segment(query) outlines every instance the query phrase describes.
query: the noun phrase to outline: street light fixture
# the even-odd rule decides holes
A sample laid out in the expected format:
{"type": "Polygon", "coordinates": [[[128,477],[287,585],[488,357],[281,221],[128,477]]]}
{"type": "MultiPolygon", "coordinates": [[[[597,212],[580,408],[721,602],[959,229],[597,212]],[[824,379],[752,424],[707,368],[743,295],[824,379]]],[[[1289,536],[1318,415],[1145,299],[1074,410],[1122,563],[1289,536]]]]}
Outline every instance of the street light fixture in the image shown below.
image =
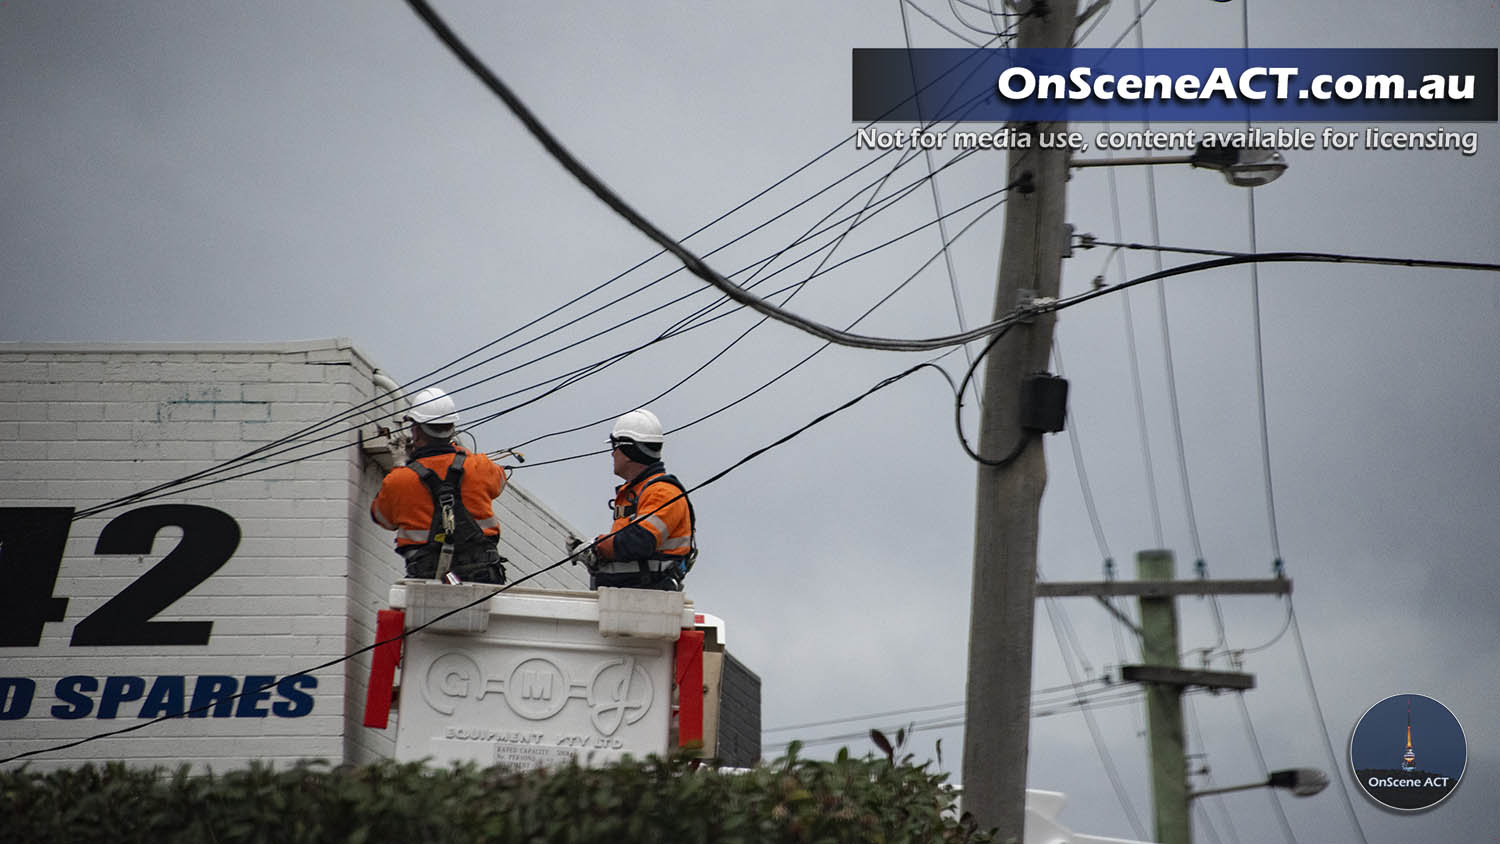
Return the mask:
{"type": "Polygon", "coordinates": [[[1069,165],[1074,168],[1116,166],[1168,164],[1186,164],[1221,172],[1230,184],[1242,187],[1257,187],[1275,181],[1289,166],[1278,150],[1231,147],[1207,146],[1200,143],[1191,155],[1072,160],[1069,165]]]}
{"type": "Polygon", "coordinates": [[[1321,770],[1309,768],[1298,768],[1271,772],[1266,781],[1241,785],[1190,792],[1189,799],[1212,795],[1265,787],[1282,788],[1290,791],[1296,796],[1301,797],[1312,796],[1322,791],[1329,783],[1328,776],[1321,770]]]}

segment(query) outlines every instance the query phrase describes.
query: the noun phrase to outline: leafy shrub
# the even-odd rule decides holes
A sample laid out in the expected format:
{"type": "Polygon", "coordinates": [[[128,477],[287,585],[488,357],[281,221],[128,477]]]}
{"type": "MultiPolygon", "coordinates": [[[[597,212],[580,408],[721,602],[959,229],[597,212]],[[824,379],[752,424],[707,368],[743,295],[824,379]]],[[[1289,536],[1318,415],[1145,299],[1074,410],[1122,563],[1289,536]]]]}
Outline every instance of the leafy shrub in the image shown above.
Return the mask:
{"type": "Polygon", "coordinates": [[[941,775],[911,764],[911,758],[852,758],[843,750],[833,762],[798,759],[795,744],[786,758],[739,773],[702,768],[686,756],[625,762],[593,770],[577,767],[519,773],[470,766],[445,769],[395,762],[332,768],[315,761],[280,770],[264,765],[213,775],[132,768],[116,763],[41,773],[19,770],[0,772],[0,827],[6,840],[37,842],[216,842],[220,844],[327,842],[455,842],[612,842],[991,842],[991,836],[952,816],[953,795],[941,775]]]}

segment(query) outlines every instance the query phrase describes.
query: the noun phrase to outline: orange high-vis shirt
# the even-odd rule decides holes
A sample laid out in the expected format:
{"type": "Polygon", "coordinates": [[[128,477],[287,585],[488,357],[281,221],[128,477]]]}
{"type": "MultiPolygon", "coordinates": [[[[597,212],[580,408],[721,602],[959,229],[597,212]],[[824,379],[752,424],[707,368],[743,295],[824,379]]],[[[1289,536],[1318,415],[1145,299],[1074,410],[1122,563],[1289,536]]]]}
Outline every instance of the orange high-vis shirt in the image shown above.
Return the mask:
{"type": "Polygon", "coordinates": [[[618,488],[615,503],[615,518],[610,529],[610,535],[599,542],[596,552],[602,560],[619,560],[615,547],[615,538],[619,531],[635,522],[655,538],[655,551],[650,556],[686,556],[691,552],[692,538],[692,524],[688,500],[680,488],[669,482],[646,484],[652,479],[666,473],[657,471],[618,488]]]}
{"type": "MultiPolygon", "coordinates": [[[[424,544],[429,541],[434,511],[433,498],[413,469],[403,466],[393,470],[388,474],[371,506],[371,515],[376,523],[387,529],[396,531],[396,546],[400,547],[424,544]]],[[[500,523],[493,510],[492,501],[499,496],[505,485],[505,472],[484,454],[466,452],[460,491],[463,506],[487,536],[500,535],[500,523]]],[[[454,458],[454,452],[421,457],[417,460],[445,480],[454,458]]]]}

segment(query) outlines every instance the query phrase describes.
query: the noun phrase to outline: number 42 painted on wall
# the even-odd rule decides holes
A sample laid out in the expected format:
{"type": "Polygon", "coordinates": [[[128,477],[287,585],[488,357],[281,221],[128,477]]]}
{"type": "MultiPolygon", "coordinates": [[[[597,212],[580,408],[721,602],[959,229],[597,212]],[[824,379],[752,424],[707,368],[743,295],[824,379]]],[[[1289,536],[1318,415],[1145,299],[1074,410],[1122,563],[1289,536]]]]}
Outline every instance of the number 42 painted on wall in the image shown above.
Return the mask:
{"type": "MultiPolygon", "coordinates": [[[[223,566],[237,549],[242,532],[234,518],[221,511],[200,505],[164,504],[127,511],[111,520],[100,534],[93,552],[97,555],[145,555],[151,553],[156,535],[164,527],[179,527],[184,532],[180,541],[163,559],[74,626],[70,642],[72,646],[207,645],[213,621],[154,621],[150,620],[223,566]]],[[[44,623],[63,621],[69,599],[53,595],[73,518],[74,508],[64,507],[0,507],[0,577],[5,582],[0,595],[0,647],[32,647],[40,645],[44,623]]]]}

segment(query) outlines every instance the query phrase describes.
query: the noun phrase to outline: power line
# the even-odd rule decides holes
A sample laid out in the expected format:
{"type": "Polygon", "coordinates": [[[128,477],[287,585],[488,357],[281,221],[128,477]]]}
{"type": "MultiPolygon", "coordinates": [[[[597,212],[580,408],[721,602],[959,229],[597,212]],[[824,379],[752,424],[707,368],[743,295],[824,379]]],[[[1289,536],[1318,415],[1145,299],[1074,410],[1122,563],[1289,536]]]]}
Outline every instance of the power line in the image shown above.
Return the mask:
{"type": "MultiPolygon", "coordinates": [[[[1012,35],[1016,30],[1012,27],[1001,29],[998,22],[992,17],[991,22],[994,29],[988,29],[970,23],[959,10],[960,0],[947,0],[950,11],[955,19],[966,28],[983,35],[998,36],[1012,35]]],[[[979,11],[993,14],[991,10],[980,8],[979,11]]],[[[972,3],[964,3],[972,9],[976,6],[972,3]]],[[[903,19],[906,17],[903,10],[903,19]]]]}
{"type": "MultiPolygon", "coordinates": [[[[1145,830],[1115,766],[1107,745],[1090,710],[1085,707],[1082,711],[1093,743],[1122,810],[1138,838],[1144,840],[1146,836],[1145,830]]],[[[1074,667],[1069,659],[1053,609],[1056,599],[1049,599],[1043,602],[1062,656],[1064,666],[1072,682],[1078,682],[1074,667]]],[[[1145,695],[1138,693],[1137,699],[1145,695]]]]}
{"type": "Polygon", "coordinates": [[[540,122],[520,100],[452,31],[423,0],[406,0],[434,33],[490,90],[498,96],[548,152],[598,198],[639,231],[672,253],[694,274],[742,304],[829,341],[853,347],[894,351],[928,351],[955,345],[993,333],[999,327],[992,324],[965,333],[918,340],[876,337],[842,332],[817,322],[783,310],[739,287],[710,267],[699,257],[656,227],[611,190],[569,152],[540,122]]]}
{"type": "MultiPolygon", "coordinates": [[[[1144,698],[1144,694],[1138,691],[1123,690],[1119,695],[1097,698],[1089,698],[1069,704],[1032,712],[1032,719],[1040,719],[1079,712],[1088,713],[1098,710],[1134,705],[1144,698]]],[[[795,744],[802,746],[810,746],[868,738],[871,731],[867,728],[863,730],[807,739],[795,739],[768,744],[773,748],[785,748],[795,744]]],[[[905,725],[889,725],[886,729],[905,729],[908,734],[919,732],[966,726],[967,718],[960,717],[915,722],[905,725]]]]}
{"type": "MultiPolygon", "coordinates": [[[[957,38],[974,47],[980,47],[981,45],[962,33],[953,29],[941,21],[935,16],[919,6],[912,0],[898,0],[902,5],[910,7],[927,18],[940,28],[957,38]]],[[[981,30],[982,34],[1000,36],[1011,34],[1008,32],[999,32],[991,33],[981,30]]]]}
{"type": "MultiPolygon", "coordinates": [[[[1084,463],[1079,434],[1071,412],[1065,410],[1065,426],[1068,433],[1076,473],[1078,477],[1087,515],[1102,559],[1107,560],[1112,559],[1105,537],[1102,525],[1084,463]]],[[[1052,352],[1054,361],[1059,377],[1067,378],[1059,342],[1054,336],[1052,352]]]]}
{"type": "Polygon", "coordinates": [[[1321,704],[1319,700],[1313,675],[1290,594],[1286,596],[1294,636],[1301,665],[1319,729],[1324,740],[1324,746],[1327,752],[1330,767],[1339,783],[1343,802],[1360,840],[1364,844],[1368,842],[1349,793],[1349,787],[1341,771],[1342,765],[1335,751],[1321,704]]]}
{"type": "MultiPolygon", "coordinates": [[[[813,427],[922,369],[934,366],[929,363],[921,363],[906,369],[879,382],[862,393],[823,413],[798,428],[770,443],[760,447],[701,482],[684,490],[655,509],[661,509],[688,495],[715,483],[747,463],[795,438],[813,427]]],[[[575,560],[579,550],[475,600],[436,616],[427,622],[388,639],[377,642],[318,665],[277,678],[259,688],[247,690],[219,701],[232,700],[270,688],[286,678],[307,675],[336,666],[381,646],[405,639],[450,616],[484,602],[494,595],[507,591],[535,577],[575,560]]],[[[0,765],[43,754],[72,748],[98,740],[133,732],[158,723],[184,717],[193,712],[206,711],[217,704],[210,703],[196,709],[161,716],[129,727],[99,733],[69,742],[12,755],[0,760],[0,765]]],[[[615,535],[610,533],[583,547],[592,548],[604,539],[615,535]]]]}
{"type": "MultiPolygon", "coordinates": [[[[1085,303],[1101,296],[1124,291],[1136,286],[1165,278],[1253,262],[1355,263],[1491,271],[1500,271],[1500,265],[1441,260],[1399,259],[1329,253],[1280,252],[1256,254],[1230,253],[1228,257],[1182,265],[1052,301],[1039,301],[1017,309],[992,325],[999,331],[1004,331],[1016,321],[1032,315],[1062,310],[1085,303]]],[[[1116,244],[1095,241],[1090,245],[1118,245],[1125,249],[1136,245],[1116,244]]],[[[539,462],[528,466],[545,465],[539,462]]]]}
{"type": "MultiPolygon", "coordinates": [[[[229,481],[333,453],[347,447],[347,443],[341,442],[333,447],[287,459],[281,462],[228,475],[224,474],[248,462],[244,456],[182,477],[168,484],[164,484],[76,512],[73,519],[81,519],[125,504],[159,499],[198,490],[222,482],[229,481]],[[189,485],[193,480],[212,478],[201,483],[189,485]]],[[[596,373],[629,355],[661,340],[668,339],[675,334],[666,334],[646,343],[568,372],[504,394],[461,407],[460,411],[470,411],[541,387],[547,384],[561,380],[566,382],[538,396],[498,412],[484,416],[472,422],[471,426],[485,423],[550,395],[584,377],[596,373]]],[[[453,389],[450,394],[456,394],[512,373],[615,330],[678,302],[702,292],[703,287],[681,295],[658,307],[615,324],[562,348],[554,350],[509,368],[453,389]]],[[[342,429],[337,429],[310,440],[292,443],[269,451],[264,451],[276,443],[260,447],[256,451],[261,452],[255,461],[265,460],[359,431],[364,425],[357,425],[342,429]]],[[[930,222],[869,249],[828,269],[835,269],[853,260],[870,254],[918,232],[930,222]]],[[[954,210],[952,214],[961,213],[975,204],[1004,191],[1004,188],[954,210]]],[[[921,178],[904,187],[901,194],[887,199],[898,200],[912,191],[921,183],[921,178]]],[[[481,365],[528,345],[539,337],[512,348],[476,365],[481,365]]],[[[820,250],[816,250],[772,275],[776,275],[815,255],[820,250]]],[[[388,414],[375,420],[390,419],[395,414],[388,414]]],[[[613,300],[613,305],[634,293],[613,300]]],[[[599,311],[606,305],[589,312],[585,317],[599,311]]],[[[832,230],[831,226],[820,230],[817,234],[832,230]]],[[[891,206],[884,203],[877,212],[891,206]]],[[[694,325],[676,333],[701,326],[694,325]]],[[[846,216],[841,222],[852,218],[846,216]]],[[[348,416],[349,412],[345,411],[343,415],[348,416]]]]}
{"type": "MultiPolygon", "coordinates": [[[[762,728],[761,733],[780,732],[872,720],[903,715],[957,708],[965,706],[965,701],[960,700],[954,702],[907,707],[879,712],[853,715],[774,727],[762,728]]],[[[1070,693],[1080,688],[1096,685],[1107,685],[1106,681],[1095,677],[1078,684],[1066,684],[1032,691],[1033,700],[1063,693],[1070,693]]]]}
{"type": "MultiPolygon", "coordinates": [[[[1268,523],[1273,557],[1273,571],[1280,572],[1283,566],[1276,516],[1269,445],[1265,380],[1261,305],[1258,264],[1250,264],[1250,268],[1254,354],[1256,370],[1259,429],[1268,523]]],[[[1249,249],[1252,253],[1258,251],[1258,240],[1255,189],[1252,185],[1247,191],[1247,206],[1249,249]]],[[[1242,15],[1242,38],[1245,55],[1249,56],[1250,44],[1249,0],[1241,3],[1242,15]]],[[[1252,128],[1247,105],[1246,130],[1252,128]]]]}
{"type": "MultiPolygon", "coordinates": [[[[1151,453],[1137,346],[1130,297],[1128,293],[1122,297],[1122,311],[1136,412],[1138,433],[1143,457],[1143,467],[1156,547],[1164,547],[1164,538],[1154,465],[1151,453]]],[[[1106,168],[1113,228],[1117,239],[1123,239],[1123,228],[1116,177],[1114,168],[1106,168]]],[[[1130,278],[1123,250],[1113,249],[1109,255],[1118,261],[1122,277],[1130,278]]],[[[1112,159],[1114,154],[1111,150],[1107,156],[1112,159]]]]}
{"type": "MultiPolygon", "coordinates": [[[[967,327],[952,257],[947,247],[948,238],[945,225],[939,222],[939,238],[943,245],[943,254],[948,280],[954,303],[959,329],[966,331],[967,327]]],[[[912,38],[904,0],[897,0],[907,49],[908,65],[913,86],[918,83],[914,59],[911,54],[912,38]]],[[[941,199],[936,177],[927,181],[931,190],[935,211],[940,221],[943,215],[941,199]]],[[[923,154],[928,173],[934,174],[932,150],[924,149],[923,154]]],[[[963,348],[967,362],[972,366],[974,357],[966,343],[963,348]]],[[[976,404],[982,404],[979,385],[975,381],[974,388],[976,404]]],[[[953,0],[949,0],[954,16],[967,25],[953,4],[953,0]]]]}
{"type": "MultiPolygon", "coordinates": [[[[1176,246],[1154,245],[1131,242],[1115,242],[1094,239],[1081,243],[1080,247],[1106,246],[1139,251],[1154,251],[1244,259],[1229,263],[1219,264],[1212,262],[1190,265],[1194,271],[1239,263],[1284,263],[1291,262],[1367,264],[1411,268],[1424,268],[1495,272],[1500,270],[1500,264],[1446,259],[1429,259],[1405,257],[1394,257],[1341,253],[1292,251],[1263,253],[1176,246]]],[[[1155,278],[1133,280],[1137,283],[1155,278]]]]}
{"type": "MultiPolygon", "coordinates": [[[[706,414],[674,428],[670,433],[676,433],[696,425],[730,409],[758,394],[787,376],[823,352],[833,344],[827,342],[755,389],[706,414]]],[[[942,253],[936,252],[925,263],[853,321],[849,327],[856,325],[908,285],[942,253]]],[[[1003,197],[984,210],[955,234],[952,242],[963,236],[966,232],[1005,201],[1003,197]]],[[[531,468],[598,455],[603,451],[593,451],[550,460],[529,462],[526,467],[531,468]]],[[[546,434],[521,443],[521,445],[536,441],[552,434],[546,434]]],[[[573,428],[559,433],[568,433],[581,428],[573,428]]],[[[987,195],[992,197],[1003,190],[987,195]]],[[[962,208],[949,213],[958,213],[962,208]]]]}
{"type": "MultiPolygon", "coordinates": [[[[623,272],[518,328],[394,389],[381,393],[338,414],[333,415],[293,433],[276,439],[220,464],[180,478],[170,480],[128,496],[113,500],[99,507],[95,511],[126,505],[143,497],[185,484],[218,471],[227,471],[237,464],[250,461],[267,451],[294,441],[308,433],[350,418],[365,410],[383,407],[397,401],[397,393],[437,374],[554,315],[641,267],[663,254],[662,250],[623,272]]],[[[689,239],[704,231],[788,181],[857,136],[856,131],[790,173],[688,235],[689,239]]],[[[456,374],[461,374],[498,357],[493,356],[456,374]]],[[[783,213],[750,231],[756,231],[788,212],[783,213]]],[[[940,75],[939,79],[959,66],[961,62],[940,75]]]]}

